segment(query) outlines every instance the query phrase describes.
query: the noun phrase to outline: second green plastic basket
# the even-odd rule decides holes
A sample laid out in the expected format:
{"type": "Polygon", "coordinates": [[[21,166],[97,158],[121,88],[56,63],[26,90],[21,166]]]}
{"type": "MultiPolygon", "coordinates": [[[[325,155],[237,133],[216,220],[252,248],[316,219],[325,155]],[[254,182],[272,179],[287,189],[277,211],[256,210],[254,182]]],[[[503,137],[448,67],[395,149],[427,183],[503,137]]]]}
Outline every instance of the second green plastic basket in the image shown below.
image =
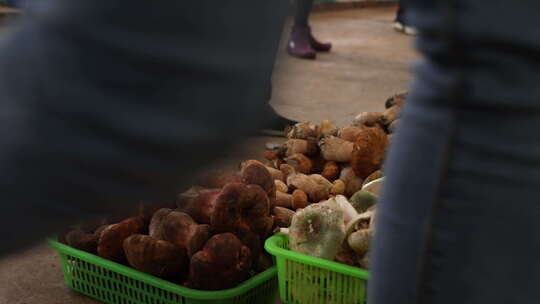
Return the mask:
{"type": "Polygon", "coordinates": [[[277,297],[277,285],[276,268],[273,267],[255,276],[234,288],[220,291],[204,291],[190,289],[138,271],[128,267],[73,248],[55,241],[49,241],[50,246],[60,254],[62,269],[67,286],[76,291],[108,304],[260,304],[274,304],[277,297]]]}
{"type": "Polygon", "coordinates": [[[362,269],[335,262],[309,256],[288,250],[288,236],[279,234],[281,235],[275,235],[266,240],[265,245],[265,249],[270,253],[276,257],[276,262],[278,270],[278,276],[280,296],[282,302],[288,304],[365,304],[366,298],[366,285],[368,277],[368,272],[362,269]]]}

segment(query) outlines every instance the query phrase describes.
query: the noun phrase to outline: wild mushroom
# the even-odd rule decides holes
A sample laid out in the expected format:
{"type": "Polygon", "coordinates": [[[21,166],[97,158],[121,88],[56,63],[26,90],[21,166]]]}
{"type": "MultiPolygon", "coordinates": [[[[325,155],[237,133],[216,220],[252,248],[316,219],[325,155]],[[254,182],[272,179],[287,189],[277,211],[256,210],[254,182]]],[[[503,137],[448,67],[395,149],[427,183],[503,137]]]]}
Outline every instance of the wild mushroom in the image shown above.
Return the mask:
{"type": "Polygon", "coordinates": [[[204,224],[210,224],[211,218],[215,205],[215,201],[222,191],[221,189],[202,189],[192,189],[180,195],[178,201],[177,200],[178,211],[184,212],[191,216],[197,223],[204,224]]]}
{"type": "Polygon", "coordinates": [[[133,217],[116,224],[110,225],[103,229],[100,235],[97,248],[98,255],[102,257],[113,261],[120,262],[126,261],[123,246],[123,241],[131,235],[143,233],[146,228],[145,220],[141,217],[133,217]]]}
{"type": "Polygon", "coordinates": [[[364,179],[359,178],[354,172],[351,167],[346,167],[342,169],[339,179],[344,182],[345,186],[345,195],[348,197],[352,196],[355,193],[362,188],[363,180],[364,179]]]}
{"type": "Polygon", "coordinates": [[[343,216],[343,211],[335,204],[318,203],[310,205],[296,213],[293,217],[289,231],[289,245],[291,250],[312,256],[330,260],[334,259],[345,237],[345,230],[343,216]]]}
{"type": "Polygon", "coordinates": [[[329,161],[344,162],[351,162],[352,153],[354,148],[354,143],[345,140],[338,137],[332,136],[326,136],[319,141],[319,145],[321,152],[322,156],[329,161]]]}
{"type": "Polygon", "coordinates": [[[284,144],[286,152],[285,151],[285,156],[290,156],[298,153],[310,156],[314,155],[318,153],[318,149],[317,140],[314,138],[307,139],[288,139],[284,144]]]}
{"type": "Polygon", "coordinates": [[[166,241],[156,239],[150,236],[137,234],[124,239],[123,246],[129,265],[134,268],[143,272],[162,278],[181,278],[187,269],[188,261],[186,254],[186,249],[175,245],[166,241]]]}
{"type": "Polygon", "coordinates": [[[351,205],[355,208],[357,212],[362,213],[366,211],[371,207],[375,205],[377,198],[375,195],[370,192],[363,190],[361,190],[357,192],[350,198],[350,201],[351,205]]]}
{"type": "Polygon", "coordinates": [[[351,166],[357,177],[364,179],[377,170],[381,168],[385,155],[387,144],[387,136],[383,130],[379,128],[366,128],[359,134],[354,145],[354,149],[352,153],[351,166]]]}
{"type": "Polygon", "coordinates": [[[309,158],[303,154],[297,153],[286,158],[286,163],[294,168],[296,172],[307,174],[311,173],[313,170],[313,164],[310,158],[309,158]]]}
{"type": "Polygon", "coordinates": [[[161,209],[153,216],[150,226],[150,236],[154,237],[154,238],[167,241],[181,248],[186,248],[188,257],[191,257],[193,254],[201,249],[210,237],[210,226],[206,224],[199,224],[192,219],[188,214],[181,212],[168,209],[161,209]]]}
{"type": "Polygon", "coordinates": [[[340,173],[341,169],[337,162],[333,161],[327,161],[324,165],[321,175],[327,179],[327,180],[332,182],[338,178],[339,178],[340,173]]]}
{"type": "Polygon", "coordinates": [[[190,287],[202,290],[221,290],[231,288],[237,285],[249,277],[249,273],[252,263],[252,259],[250,249],[243,244],[234,234],[230,233],[216,234],[207,242],[203,249],[195,254],[191,259],[189,275],[190,281],[190,287]]]}
{"type": "Polygon", "coordinates": [[[379,112],[362,112],[355,117],[353,121],[353,125],[356,126],[361,126],[374,127],[379,125],[381,117],[383,116],[383,113],[379,112]]]}
{"type": "Polygon", "coordinates": [[[285,130],[286,136],[287,138],[292,139],[299,139],[318,138],[320,133],[319,134],[318,126],[310,122],[301,122],[289,127],[285,130]]]}
{"type": "Polygon", "coordinates": [[[279,207],[275,207],[272,212],[274,216],[274,221],[276,226],[279,227],[286,228],[290,226],[292,219],[293,215],[294,217],[295,212],[287,208],[279,207]]]}
{"type": "Polygon", "coordinates": [[[329,197],[331,188],[333,184],[320,175],[317,174],[307,175],[299,173],[296,173],[288,176],[287,182],[288,186],[297,189],[304,191],[309,197],[311,201],[316,202],[327,199],[329,197]]]}
{"type": "Polygon", "coordinates": [[[323,120],[320,124],[318,130],[319,135],[321,136],[336,135],[338,131],[338,128],[329,120],[323,120]]]}

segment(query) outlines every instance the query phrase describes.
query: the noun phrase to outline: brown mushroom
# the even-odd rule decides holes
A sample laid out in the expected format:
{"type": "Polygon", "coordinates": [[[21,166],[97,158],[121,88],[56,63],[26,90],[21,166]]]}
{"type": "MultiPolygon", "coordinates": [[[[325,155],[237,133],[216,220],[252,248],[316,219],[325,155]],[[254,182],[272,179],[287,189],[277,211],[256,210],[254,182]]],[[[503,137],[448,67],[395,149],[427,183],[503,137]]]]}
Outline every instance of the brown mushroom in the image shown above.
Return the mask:
{"type": "Polygon", "coordinates": [[[338,137],[332,136],[327,136],[320,140],[319,145],[321,152],[322,156],[329,161],[344,162],[351,162],[352,153],[354,148],[354,143],[345,140],[338,137]]]}
{"type": "Polygon", "coordinates": [[[316,202],[327,199],[329,196],[332,185],[333,184],[320,175],[317,174],[307,175],[299,173],[296,173],[289,176],[287,182],[288,186],[297,189],[304,191],[309,197],[311,201],[316,202]]]}
{"type": "Polygon", "coordinates": [[[379,128],[365,128],[357,138],[356,142],[354,144],[354,148],[351,161],[351,166],[357,177],[364,179],[370,175],[373,172],[377,170],[382,166],[388,142],[387,140],[387,136],[383,130],[379,128]]]}
{"type": "Polygon", "coordinates": [[[292,208],[294,197],[290,194],[281,192],[277,191],[279,192],[276,192],[276,207],[280,207],[292,209],[293,207],[292,208]]]}
{"type": "Polygon", "coordinates": [[[334,182],[330,192],[333,195],[345,195],[346,186],[344,182],[342,180],[338,179],[334,181],[334,182]]]}
{"type": "Polygon", "coordinates": [[[338,133],[338,137],[342,139],[351,142],[355,142],[356,138],[361,131],[361,130],[365,128],[366,127],[354,126],[347,126],[342,128],[341,128],[338,133]]]}
{"type": "Polygon", "coordinates": [[[355,117],[353,121],[353,125],[356,126],[361,126],[374,127],[379,125],[380,121],[381,118],[383,114],[380,112],[362,112],[355,117]]]}
{"type": "Polygon", "coordinates": [[[195,252],[199,251],[210,237],[210,226],[206,224],[199,224],[192,219],[188,214],[181,212],[168,209],[161,209],[153,216],[150,226],[150,236],[154,237],[154,238],[167,241],[181,248],[186,248],[188,257],[191,257],[195,252]]]}
{"type": "Polygon", "coordinates": [[[288,188],[286,184],[282,181],[280,180],[276,180],[274,181],[275,183],[276,191],[284,193],[288,193],[288,188]]]}
{"type": "Polygon", "coordinates": [[[385,103],[385,107],[386,109],[390,108],[394,106],[398,106],[400,107],[404,104],[408,94],[407,92],[402,92],[404,93],[399,93],[388,98],[385,103]]]}
{"type": "Polygon", "coordinates": [[[354,172],[351,167],[346,167],[342,169],[339,180],[340,179],[345,185],[345,194],[348,198],[349,197],[351,196],[362,188],[363,180],[363,179],[358,177],[354,172]]]}
{"type": "Polygon", "coordinates": [[[293,200],[292,205],[292,209],[295,210],[302,208],[304,208],[308,205],[309,205],[307,193],[302,190],[298,189],[295,189],[292,194],[293,200]]]}
{"type": "Polygon", "coordinates": [[[220,189],[201,189],[193,190],[193,189],[180,195],[178,201],[177,200],[178,211],[184,212],[191,216],[197,223],[204,224],[210,224],[211,218],[215,205],[215,200],[220,194],[222,190],[220,189]]]}
{"type": "Polygon", "coordinates": [[[312,161],[306,156],[302,154],[298,153],[296,153],[286,158],[286,161],[288,165],[292,166],[295,170],[297,172],[308,174],[312,172],[313,166],[312,161]]]}
{"type": "Polygon", "coordinates": [[[337,162],[333,161],[330,161],[326,162],[323,168],[321,175],[327,179],[327,180],[332,181],[336,180],[339,177],[341,169],[337,162]]]}
{"type": "Polygon", "coordinates": [[[228,233],[224,233],[213,236],[206,244],[203,249],[195,254],[191,259],[189,276],[190,280],[190,287],[203,290],[221,290],[231,288],[237,285],[249,277],[249,273],[252,263],[252,256],[249,248],[243,244],[234,234],[228,233]]]}
{"type": "Polygon", "coordinates": [[[142,217],[131,217],[119,223],[107,226],[101,233],[98,243],[97,252],[99,256],[113,261],[120,262],[125,261],[125,256],[123,248],[123,241],[131,235],[143,233],[146,228],[145,221],[142,217]]]}
{"type": "Polygon", "coordinates": [[[88,233],[79,229],[70,231],[61,238],[64,243],[74,248],[94,254],[97,254],[97,249],[99,237],[99,234],[93,233],[88,233]]]}
{"type": "Polygon", "coordinates": [[[279,227],[286,228],[290,226],[293,215],[294,216],[295,212],[287,208],[279,207],[275,207],[272,212],[274,216],[274,221],[276,226],[279,227]]]}
{"type": "Polygon", "coordinates": [[[302,122],[298,123],[293,126],[288,127],[285,131],[286,135],[287,138],[292,139],[300,139],[317,138],[319,137],[319,133],[318,126],[310,122],[302,122]]]}
{"type": "Polygon", "coordinates": [[[286,183],[288,176],[294,173],[296,173],[296,170],[291,166],[287,164],[282,164],[280,167],[280,172],[281,170],[284,175],[285,181],[286,183]]]}
{"type": "Polygon", "coordinates": [[[320,136],[336,135],[338,130],[338,128],[329,120],[324,120],[320,123],[319,127],[318,132],[320,136]]]}
{"type": "Polygon", "coordinates": [[[150,236],[136,234],[124,239],[123,246],[127,260],[130,266],[140,271],[162,278],[179,278],[183,276],[187,269],[188,261],[185,248],[179,247],[167,241],[156,239],[150,236]]]}
{"type": "Polygon", "coordinates": [[[294,139],[289,139],[284,143],[286,151],[285,156],[290,156],[298,153],[310,156],[314,155],[318,153],[318,147],[316,138],[304,139],[296,139],[292,138],[294,139]]]}

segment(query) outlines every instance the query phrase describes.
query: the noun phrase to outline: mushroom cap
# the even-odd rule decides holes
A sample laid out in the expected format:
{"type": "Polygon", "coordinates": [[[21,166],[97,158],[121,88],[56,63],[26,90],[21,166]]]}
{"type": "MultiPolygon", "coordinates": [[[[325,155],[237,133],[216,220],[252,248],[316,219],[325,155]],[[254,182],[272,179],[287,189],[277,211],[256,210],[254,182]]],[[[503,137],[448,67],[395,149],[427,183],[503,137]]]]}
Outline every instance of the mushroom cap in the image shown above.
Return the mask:
{"type": "Polygon", "coordinates": [[[141,217],[133,217],[122,221],[119,223],[107,226],[101,233],[98,243],[97,252],[99,256],[117,262],[122,262],[125,260],[125,256],[123,246],[123,241],[130,236],[134,234],[141,234],[146,228],[146,221],[141,217]]]}
{"type": "Polygon", "coordinates": [[[377,200],[377,195],[376,197],[373,193],[363,190],[361,190],[357,192],[350,198],[351,205],[358,211],[356,212],[362,213],[375,204],[377,200]]]}
{"type": "Polygon", "coordinates": [[[202,250],[198,252],[192,257],[190,265],[190,274],[189,274],[191,286],[197,289],[208,290],[219,290],[231,288],[237,285],[249,277],[249,273],[252,263],[252,256],[249,248],[242,243],[238,237],[231,233],[216,234],[208,241],[202,250]]]}
{"type": "Polygon", "coordinates": [[[158,239],[164,240],[168,241],[177,246],[182,248],[186,248],[188,256],[191,257],[195,252],[199,251],[210,237],[210,226],[206,224],[200,225],[191,218],[188,214],[177,211],[170,211],[162,209],[156,213],[151,223],[155,227],[153,233],[149,234],[158,239]]]}
{"type": "Polygon", "coordinates": [[[291,222],[290,231],[290,248],[294,251],[325,259],[333,260],[338,252],[345,237],[344,216],[340,208],[336,205],[321,203],[312,204],[301,210],[296,212],[291,222]]]}
{"type": "Polygon", "coordinates": [[[186,255],[186,250],[171,243],[163,240],[159,240],[149,236],[136,234],[124,239],[123,246],[129,265],[138,270],[162,278],[179,278],[183,276],[187,269],[188,259],[186,255]]]}
{"type": "Polygon", "coordinates": [[[381,128],[366,128],[359,134],[354,145],[351,160],[351,166],[355,173],[359,178],[364,179],[382,166],[388,142],[386,133],[381,128]]]}

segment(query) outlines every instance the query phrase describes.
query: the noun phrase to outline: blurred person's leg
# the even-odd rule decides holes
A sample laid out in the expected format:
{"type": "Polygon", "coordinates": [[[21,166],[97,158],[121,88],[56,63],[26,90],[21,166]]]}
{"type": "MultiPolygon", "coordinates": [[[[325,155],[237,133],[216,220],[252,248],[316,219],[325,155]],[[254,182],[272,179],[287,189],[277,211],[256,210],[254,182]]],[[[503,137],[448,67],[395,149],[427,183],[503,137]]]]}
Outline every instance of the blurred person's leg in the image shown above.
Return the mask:
{"type": "Polygon", "coordinates": [[[288,45],[288,51],[290,55],[301,58],[308,59],[316,59],[316,52],[329,52],[332,46],[331,43],[323,43],[319,41],[313,36],[309,23],[309,16],[311,12],[314,0],[295,0],[295,7],[294,24],[291,32],[291,36],[288,45]]]}
{"type": "Polygon", "coordinates": [[[416,35],[417,33],[416,29],[413,27],[406,21],[405,16],[405,9],[406,5],[405,2],[407,1],[400,0],[398,6],[398,10],[397,10],[395,19],[393,25],[394,30],[404,33],[408,35],[416,35]]]}
{"type": "Polygon", "coordinates": [[[286,0],[217,2],[212,0],[184,1],[131,1],[128,10],[124,0],[101,1],[37,0],[30,3],[34,11],[21,20],[17,28],[1,37],[0,46],[0,190],[2,194],[0,230],[6,232],[0,247],[0,256],[18,250],[85,219],[117,211],[132,215],[137,201],[174,201],[177,193],[190,184],[195,172],[228,155],[232,148],[263,123],[273,65],[289,4],[286,0]]]}
{"type": "Polygon", "coordinates": [[[270,103],[272,96],[272,85],[270,84],[268,91],[268,102],[265,107],[265,117],[266,124],[262,125],[260,130],[257,131],[255,135],[283,137],[285,133],[285,129],[289,126],[296,124],[298,122],[287,118],[278,113],[272,106],[270,103]]]}
{"type": "Polygon", "coordinates": [[[540,9],[540,2],[534,1],[410,1],[406,15],[420,30],[419,48],[425,56],[417,68],[417,78],[405,107],[402,124],[389,154],[386,168],[388,175],[380,203],[374,244],[368,295],[369,302],[374,304],[445,303],[459,304],[538,303],[540,296],[540,199],[540,85],[540,20],[536,16],[540,9]],[[495,15],[498,22],[485,22],[495,15]]]}

